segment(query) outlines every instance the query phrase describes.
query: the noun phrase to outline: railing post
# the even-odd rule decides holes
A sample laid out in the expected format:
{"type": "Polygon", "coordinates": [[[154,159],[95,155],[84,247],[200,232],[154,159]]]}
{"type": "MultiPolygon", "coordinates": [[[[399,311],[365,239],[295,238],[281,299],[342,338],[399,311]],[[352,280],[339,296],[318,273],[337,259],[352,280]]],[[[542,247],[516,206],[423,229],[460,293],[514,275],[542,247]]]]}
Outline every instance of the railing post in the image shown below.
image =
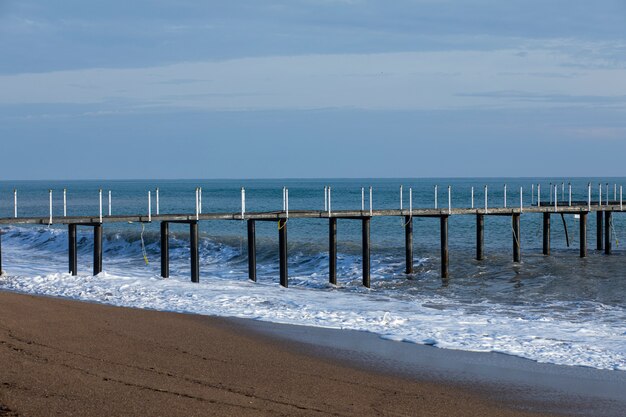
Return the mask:
{"type": "Polygon", "coordinates": [[[247,248],[248,262],[248,275],[250,280],[256,282],[257,279],[256,274],[256,235],[255,220],[251,219],[247,219],[247,248]]]}

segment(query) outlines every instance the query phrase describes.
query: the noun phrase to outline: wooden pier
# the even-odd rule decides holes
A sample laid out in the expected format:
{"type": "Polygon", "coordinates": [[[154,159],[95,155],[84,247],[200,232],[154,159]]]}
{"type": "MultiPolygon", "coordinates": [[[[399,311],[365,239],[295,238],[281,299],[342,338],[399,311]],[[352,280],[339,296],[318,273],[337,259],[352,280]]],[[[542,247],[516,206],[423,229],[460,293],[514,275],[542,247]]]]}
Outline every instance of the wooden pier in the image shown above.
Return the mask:
{"type": "MultiPolygon", "coordinates": [[[[580,257],[587,257],[587,221],[589,212],[596,212],[597,249],[608,255],[612,253],[611,236],[612,214],[623,211],[622,201],[608,201],[604,203],[590,200],[585,202],[543,203],[527,207],[461,208],[425,208],[366,210],[343,210],[330,211],[330,206],[325,210],[289,211],[287,207],[280,211],[256,212],[205,213],[185,214],[127,215],[40,217],[20,217],[0,218],[0,225],[43,225],[60,224],[68,226],[68,247],[69,271],[73,276],[78,274],[77,227],[93,227],[93,275],[103,272],[102,239],[104,225],[114,223],[160,223],[161,275],[165,278],[169,277],[169,223],[189,224],[190,248],[191,282],[200,282],[200,273],[198,224],[202,221],[230,220],[247,222],[248,276],[251,281],[256,281],[256,221],[278,222],[278,234],[280,285],[288,288],[288,219],[329,219],[329,283],[337,284],[337,237],[338,219],[360,220],[362,231],[362,281],[364,286],[370,287],[370,219],[377,217],[398,217],[404,219],[406,274],[413,274],[413,219],[417,217],[440,218],[441,277],[447,279],[449,274],[448,219],[453,216],[476,216],[476,260],[484,261],[484,232],[485,216],[511,216],[512,260],[517,263],[521,261],[521,239],[520,216],[525,215],[543,215],[543,255],[550,256],[550,228],[552,215],[576,214],[580,216],[580,257]]],[[[0,239],[0,271],[2,267],[2,248],[0,239]]]]}

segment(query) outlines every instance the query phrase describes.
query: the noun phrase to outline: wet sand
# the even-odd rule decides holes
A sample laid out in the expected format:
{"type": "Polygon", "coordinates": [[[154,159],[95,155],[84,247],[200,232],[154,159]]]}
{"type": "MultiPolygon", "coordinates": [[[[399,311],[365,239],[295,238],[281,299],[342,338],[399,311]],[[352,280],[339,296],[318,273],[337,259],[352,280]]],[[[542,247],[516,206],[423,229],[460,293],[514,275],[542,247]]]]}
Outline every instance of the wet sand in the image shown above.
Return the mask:
{"type": "MultiPolygon", "coordinates": [[[[217,415],[248,416],[271,415],[322,415],[521,416],[555,415],[521,410],[527,406],[537,409],[544,403],[521,400],[519,387],[488,383],[488,377],[474,385],[461,377],[433,378],[432,370],[385,362],[381,349],[374,346],[369,354],[361,345],[371,343],[347,332],[335,331],[328,341],[322,335],[333,331],[321,329],[318,335],[297,327],[266,324],[257,326],[257,322],[122,308],[89,303],[0,292],[0,415],[41,416],[58,415],[75,416],[132,415],[174,416],[217,415]]],[[[380,341],[388,345],[408,345],[397,342],[380,341]]],[[[424,362],[432,359],[425,354],[424,362]]]]}

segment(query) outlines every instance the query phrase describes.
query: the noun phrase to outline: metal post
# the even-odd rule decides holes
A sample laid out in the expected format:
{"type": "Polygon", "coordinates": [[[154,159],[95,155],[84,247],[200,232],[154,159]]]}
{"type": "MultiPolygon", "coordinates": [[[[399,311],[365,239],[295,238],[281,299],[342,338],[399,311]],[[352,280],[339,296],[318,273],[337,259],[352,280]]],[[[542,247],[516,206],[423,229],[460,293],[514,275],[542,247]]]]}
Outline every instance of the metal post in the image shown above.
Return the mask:
{"type": "Polygon", "coordinates": [[[327,198],[328,198],[327,190],[327,186],[324,186],[324,211],[327,211],[328,209],[328,202],[327,198]]]}
{"type": "Polygon", "coordinates": [[[550,255],[550,213],[543,212],[543,255],[550,255]]]}
{"type": "Polygon", "coordinates": [[[451,186],[448,186],[448,213],[451,214],[451,186]]]}
{"type": "Polygon", "coordinates": [[[580,215],[580,257],[583,258],[587,256],[587,212],[581,212],[580,215]]]}
{"type": "Polygon", "coordinates": [[[612,220],[611,222],[612,216],[612,212],[607,210],[606,212],[605,210],[605,228],[604,232],[605,245],[604,249],[606,255],[610,255],[612,251],[611,236],[612,220]]]}
{"type": "Polygon", "coordinates": [[[400,185],[400,208],[401,212],[403,208],[403,187],[404,186],[400,185]]]}
{"type": "Polygon", "coordinates": [[[440,216],[440,232],[441,254],[441,277],[445,279],[449,278],[449,274],[448,267],[449,263],[448,238],[448,216],[440,216]]]}
{"type": "Polygon", "coordinates": [[[472,185],[471,190],[471,208],[474,209],[474,188],[472,185]]]}
{"type": "Polygon", "coordinates": [[[368,288],[370,288],[370,218],[365,216],[362,220],[362,249],[363,257],[362,255],[363,277],[363,285],[368,288]]]}
{"type": "Polygon", "coordinates": [[[198,225],[198,221],[192,221],[189,223],[190,229],[190,252],[191,274],[191,281],[198,284],[200,275],[199,268],[199,242],[198,225]]]}
{"type": "Polygon", "coordinates": [[[534,205],[534,183],[532,183],[531,186],[531,206],[534,205]]]}
{"type": "Polygon", "coordinates": [[[108,214],[110,218],[112,214],[112,193],[110,189],[108,192],[108,214]]]}
{"type": "Polygon", "coordinates": [[[256,282],[257,279],[256,274],[256,241],[255,220],[251,219],[247,219],[247,231],[248,263],[248,275],[250,280],[256,282]]]}
{"type": "Polygon", "coordinates": [[[99,189],[99,222],[102,223],[103,214],[102,201],[102,189],[99,189]]]}
{"type": "Polygon", "coordinates": [[[163,220],[160,224],[160,243],[161,265],[161,275],[164,279],[169,277],[169,223],[163,220]]]}
{"type": "Polygon", "coordinates": [[[476,259],[480,261],[484,259],[484,214],[477,214],[476,219],[476,259]]]}
{"type": "Polygon", "coordinates": [[[50,189],[49,192],[49,223],[51,226],[53,219],[53,207],[52,203],[53,203],[52,193],[53,193],[52,189],[50,189]]]}
{"type": "Polygon", "coordinates": [[[97,223],[94,227],[94,242],[93,265],[93,276],[98,275],[102,270],[102,225],[97,223]]]}
{"type": "Polygon", "coordinates": [[[521,260],[520,223],[520,214],[515,213],[512,217],[513,227],[513,258],[514,262],[519,263],[521,260]]]}
{"type": "Polygon", "coordinates": [[[373,208],[373,193],[372,186],[370,186],[369,189],[369,212],[370,216],[372,216],[373,208]]]}
{"type": "Polygon", "coordinates": [[[77,228],[76,224],[68,224],[68,242],[69,264],[69,272],[72,276],[76,276],[78,272],[77,265],[77,228]]]}
{"type": "Polygon", "coordinates": [[[17,196],[17,189],[14,189],[14,217],[17,218],[18,216],[17,196]]]}
{"type": "Polygon", "coordinates": [[[570,206],[571,208],[572,202],[572,188],[571,183],[568,183],[568,195],[569,193],[568,206],[570,206]]]}
{"type": "Polygon", "coordinates": [[[63,191],[63,216],[66,217],[67,215],[67,191],[65,188],[63,191]]]}
{"type": "Polygon", "coordinates": [[[329,283],[336,285],[337,283],[337,218],[332,216],[329,220],[329,283]]]}
{"type": "Polygon", "coordinates": [[[596,214],[596,221],[597,243],[597,250],[603,250],[603,212],[601,211],[597,211],[596,214]]]}
{"type": "Polygon", "coordinates": [[[435,209],[439,208],[438,207],[438,185],[435,185],[434,188],[434,199],[435,209]]]}
{"type": "Polygon", "coordinates": [[[405,252],[406,274],[411,274],[414,272],[413,267],[413,219],[410,215],[404,217],[405,225],[405,252]]]}
{"type": "Polygon", "coordinates": [[[159,192],[159,188],[156,188],[155,192],[156,204],[156,215],[159,216],[160,214],[160,205],[159,192]]]}
{"type": "Polygon", "coordinates": [[[486,184],[484,187],[484,205],[485,213],[487,213],[488,205],[488,188],[486,184]]]}
{"type": "Polygon", "coordinates": [[[280,277],[280,285],[286,288],[288,287],[288,265],[287,258],[288,254],[287,249],[287,223],[286,219],[280,219],[278,223],[279,231],[279,255],[280,277]]]}
{"type": "Polygon", "coordinates": [[[504,184],[503,197],[504,195],[504,208],[508,207],[507,206],[507,186],[508,185],[504,184]]]}

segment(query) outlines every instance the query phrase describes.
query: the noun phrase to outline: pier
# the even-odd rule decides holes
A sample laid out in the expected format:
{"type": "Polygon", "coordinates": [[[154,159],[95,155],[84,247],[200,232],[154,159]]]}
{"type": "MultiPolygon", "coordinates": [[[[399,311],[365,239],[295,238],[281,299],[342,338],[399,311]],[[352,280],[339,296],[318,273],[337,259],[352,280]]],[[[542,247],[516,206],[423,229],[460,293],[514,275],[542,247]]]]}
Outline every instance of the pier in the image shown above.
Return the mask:
{"type": "MultiPolygon", "coordinates": [[[[448,219],[454,216],[476,216],[476,260],[485,261],[484,240],[485,216],[506,216],[511,218],[512,258],[513,263],[520,263],[522,258],[520,217],[524,216],[541,215],[543,219],[542,226],[542,254],[550,257],[550,232],[553,215],[561,217],[565,225],[564,215],[579,215],[579,257],[587,257],[587,221],[589,213],[596,212],[596,249],[608,255],[612,253],[611,233],[613,213],[623,212],[622,187],[619,188],[619,200],[603,200],[600,193],[598,200],[592,201],[590,185],[587,201],[572,201],[570,188],[568,201],[557,201],[556,186],[554,186],[554,201],[540,202],[540,193],[530,206],[523,206],[521,189],[518,207],[507,207],[505,187],[503,207],[487,207],[487,189],[485,189],[485,203],[483,207],[474,207],[474,191],[472,187],[472,208],[453,208],[450,187],[448,187],[448,207],[438,207],[437,194],[435,189],[434,208],[413,208],[412,203],[412,191],[410,191],[408,208],[402,207],[402,188],[400,192],[400,208],[376,210],[372,205],[372,189],[369,190],[369,208],[365,208],[365,192],[363,188],[361,210],[333,210],[331,204],[331,189],[327,186],[324,191],[324,210],[300,210],[290,211],[288,190],[283,188],[283,209],[278,211],[247,212],[245,206],[245,189],[241,190],[241,212],[202,213],[201,189],[196,189],[196,213],[182,214],[159,214],[158,189],[156,193],[157,214],[152,214],[151,194],[148,195],[148,214],[128,215],[111,215],[110,196],[108,216],[103,214],[102,203],[102,192],[100,192],[100,213],[95,216],[67,216],[67,206],[63,208],[63,216],[52,217],[52,200],[50,196],[50,215],[46,217],[17,217],[17,198],[15,198],[15,216],[0,218],[0,225],[68,225],[68,271],[73,275],[78,275],[77,227],[89,227],[93,229],[93,275],[103,272],[103,256],[102,249],[103,227],[113,223],[160,223],[161,277],[169,278],[169,227],[171,223],[189,225],[189,235],[191,275],[191,282],[200,282],[199,242],[198,223],[206,221],[246,221],[247,228],[248,279],[256,282],[256,222],[276,222],[278,228],[279,277],[281,286],[288,287],[289,282],[288,261],[288,219],[328,219],[329,284],[337,284],[337,231],[341,220],[356,220],[361,222],[362,248],[362,282],[365,287],[370,287],[370,256],[371,248],[370,229],[371,219],[379,217],[395,217],[403,219],[405,239],[405,274],[414,274],[413,259],[413,219],[423,217],[439,219],[441,274],[442,279],[449,279],[449,258],[448,219]]],[[[0,234],[0,270],[2,270],[2,240],[0,234]]],[[[569,246],[568,230],[566,226],[565,231],[569,246]]]]}

